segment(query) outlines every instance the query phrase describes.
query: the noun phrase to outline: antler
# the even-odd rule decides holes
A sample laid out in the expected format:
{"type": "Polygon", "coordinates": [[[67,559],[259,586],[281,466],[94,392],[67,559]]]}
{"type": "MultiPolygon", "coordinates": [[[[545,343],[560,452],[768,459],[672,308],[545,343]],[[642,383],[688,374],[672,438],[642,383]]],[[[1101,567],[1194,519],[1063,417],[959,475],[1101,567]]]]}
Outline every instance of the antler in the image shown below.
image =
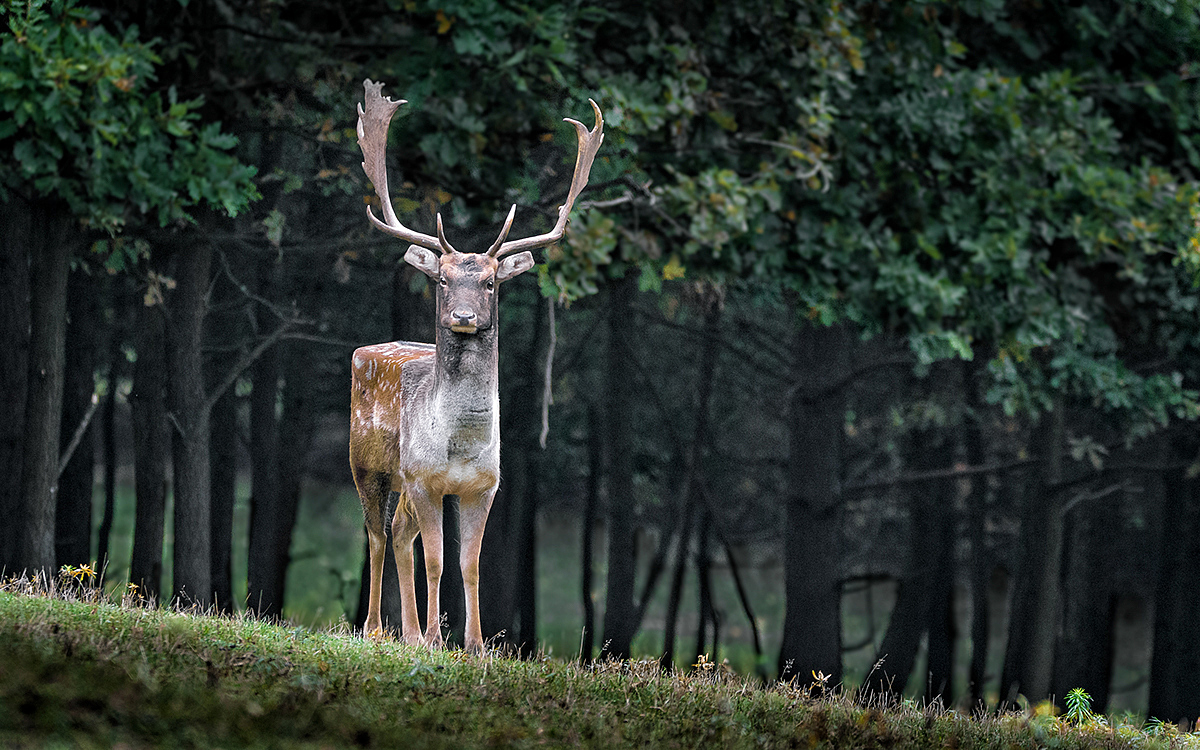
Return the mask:
{"type": "Polygon", "coordinates": [[[450,254],[458,252],[445,240],[440,212],[437,216],[437,237],[416,232],[405,227],[396,216],[389,197],[385,154],[388,129],[394,112],[407,100],[394,101],[380,94],[384,84],[365,79],[364,84],[365,110],[363,104],[358,105],[358,141],[364,157],[362,164],[365,173],[373,185],[382,205],[384,220],[379,220],[368,205],[367,213],[370,220],[378,229],[408,242],[430,250],[438,250],[450,254]]]}
{"type": "Polygon", "coordinates": [[[588,99],[595,113],[596,125],[590,132],[581,122],[568,118],[563,119],[575,127],[578,139],[578,150],[574,174],[566,202],[559,209],[558,219],[553,229],[548,233],[514,241],[505,242],[515,214],[516,204],[512,206],[499,237],[489,250],[487,254],[498,258],[516,252],[543,247],[559,241],[563,236],[570,212],[576,199],[586,185],[595,156],[603,141],[603,120],[601,110],[593,100],[588,99]]]}

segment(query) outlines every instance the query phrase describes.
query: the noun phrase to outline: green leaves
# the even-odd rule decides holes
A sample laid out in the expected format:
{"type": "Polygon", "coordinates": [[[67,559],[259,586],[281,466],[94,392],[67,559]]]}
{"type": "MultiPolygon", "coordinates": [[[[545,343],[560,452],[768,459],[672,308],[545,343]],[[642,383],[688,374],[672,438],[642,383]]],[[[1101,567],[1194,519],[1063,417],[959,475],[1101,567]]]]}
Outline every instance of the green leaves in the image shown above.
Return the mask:
{"type": "Polygon", "coordinates": [[[151,87],[158,58],[150,47],[138,41],[135,28],[119,39],[97,24],[98,15],[71,2],[56,3],[4,1],[0,8],[9,29],[0,39],[0,109],[6,116],[0,129],[0,153],[8,152],[13,158],[0,160],[0,192],[15,190],[61,199],[84,221],[113,235],[131,221],[150,215],[162,227],[173,221],[191,221],[188,209],[204,203],[234,216],[258,195],[251,179],[256,171],[231,155],[237,139],[221,131],[218,123],[201,124],[199,112],[202,100],[178,101],[172,87],[165,102],[151,87]]]}

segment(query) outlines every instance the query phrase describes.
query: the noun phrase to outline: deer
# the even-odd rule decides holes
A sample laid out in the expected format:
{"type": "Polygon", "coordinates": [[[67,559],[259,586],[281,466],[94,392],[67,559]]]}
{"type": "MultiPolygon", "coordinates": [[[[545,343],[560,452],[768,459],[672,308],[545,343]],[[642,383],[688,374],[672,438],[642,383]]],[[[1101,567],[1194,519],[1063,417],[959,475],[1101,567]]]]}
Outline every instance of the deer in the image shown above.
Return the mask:
{"type": "Polygon", "coordinates": [[[450,494],[459,497],[460,558],[466,613],[464,649],[476,652],[484,650],[479,609],[479,557],[487,518],[500,481],[500,434],[498,372],[498,286],[535,266],[531,251],[556,243],[563,237],[573,205],[586,185],[594,158],[603,140],[603,116],[597,104],[589,98],[596,120],[591,131],[578,121],[564,118],[577,131],[578,145],[573,177],[553,228],[545,234],[508,241],[517,206],[513,204],[495,242],[483,253],[459,252],[447,241],[440,212],[436,216],[436,236],[416,232],[399,222],[389,198],[385,147],[392,116],[405,101],[382,96],[383,83],[364,80],[364,102],[358,105],[358,140],[364,159],[362,166],[381,204],[382,220],[367,206],[371,226],[411,244],[402,259],[434,281],[435,343],[400,341],[360,347],[353,352],[351,364],[351,415],[349,456],[355,485],[362,505],[368,541],[370,592],[363,636],[382,637],[380,604],[386,546],[385,522],[390,491],[399,497],[390,521],[401,603],[401,637],[406,643],[441,648],[439,587],[443,565],[443,499],[450,494]],[[425,633],[420,633],[414,578],[413,544],[419,534],[424,552],[427,589],[425,633]]]}

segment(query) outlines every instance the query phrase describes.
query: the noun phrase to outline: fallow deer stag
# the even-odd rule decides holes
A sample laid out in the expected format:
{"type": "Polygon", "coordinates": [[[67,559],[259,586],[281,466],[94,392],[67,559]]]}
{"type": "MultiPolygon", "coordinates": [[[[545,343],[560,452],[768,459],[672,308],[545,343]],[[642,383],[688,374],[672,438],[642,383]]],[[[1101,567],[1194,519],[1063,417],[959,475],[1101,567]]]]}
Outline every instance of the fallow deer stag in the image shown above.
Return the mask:
{"type": "Polygon", "coordinates": [[[460,253],[447,242],[438,213],[435,236],[415,232],[398,221],[389,198],[385,158],[387,133],[393,114],[403,102],[381,96],[382,83],[365,80],[365,106],[359,105],[358,140],[364,156],[363,167],[381,202],[383,220],[367,209],[372,225],[411,244],[403,259],[436,281],[436,344],[395,342],[357,348],[352,359],[350,462],[364,512],[370,555],[370,599],[364,634],[381,633],[380,600],[386,539],[384,525],[389,489],[400,496],[390,524],[400,589],[403,639],[410,643],[422,642],[416,607],[412,545],[418,532],[422,538],[427,576],[427,626],[423,639],[427,645],[441,647],[439,592],[443,553],[443,496],[456,494],[460,500],[460,559],[466,604],[465,649],[483,649],[478,598],[480,548],[486,521],[499,481],[499,433],[497,285],[533,267],[532,250],[561,240],[573,205],[588,179],[591,166],[603,139],[603,115],[592,101],[597,125],[590,131],[578,121],[567,119],[578,132],[578,152],[569,192],[550,233],[506,242],[517,207],[512,206],[498,238],[485,253],[460,253]]]}

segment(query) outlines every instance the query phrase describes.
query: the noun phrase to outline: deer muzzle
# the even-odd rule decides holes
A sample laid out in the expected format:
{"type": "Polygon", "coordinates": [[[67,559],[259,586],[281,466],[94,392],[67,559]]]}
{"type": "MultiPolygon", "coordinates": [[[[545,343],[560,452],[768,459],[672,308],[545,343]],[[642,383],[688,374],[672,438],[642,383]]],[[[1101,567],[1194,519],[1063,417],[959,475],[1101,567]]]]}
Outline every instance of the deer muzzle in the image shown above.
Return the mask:
{"type": "Polygon", "coordinates": [[[455,310],[451,313],[452,321],[450,328],[453,332],[472,334],[477,332],[476,314],[472,311],[455,310]]]}

